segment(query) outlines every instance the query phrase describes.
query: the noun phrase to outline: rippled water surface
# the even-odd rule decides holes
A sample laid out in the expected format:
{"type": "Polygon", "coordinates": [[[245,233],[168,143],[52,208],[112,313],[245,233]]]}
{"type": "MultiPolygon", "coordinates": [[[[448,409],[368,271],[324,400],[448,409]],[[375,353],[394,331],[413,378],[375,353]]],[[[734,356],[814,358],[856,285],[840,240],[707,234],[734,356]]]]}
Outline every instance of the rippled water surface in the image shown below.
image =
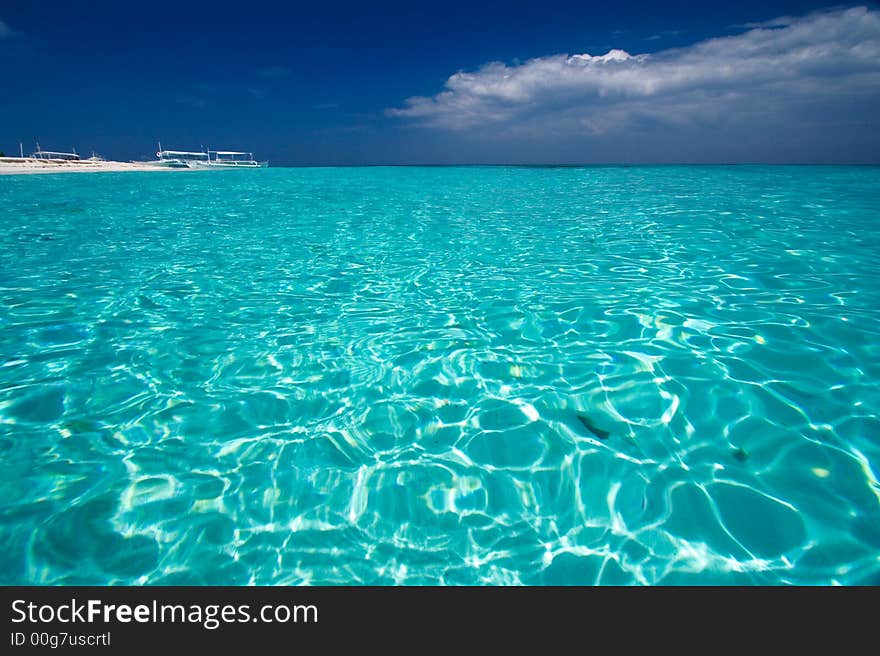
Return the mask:
{"type": "Polygon", "coordinates": [[[880,583],[880,168],[661,167],[657,168],[393,168],[6,176],[0,182],[0,583],[77,584],[487,584],[831,584],[880,583]]]}

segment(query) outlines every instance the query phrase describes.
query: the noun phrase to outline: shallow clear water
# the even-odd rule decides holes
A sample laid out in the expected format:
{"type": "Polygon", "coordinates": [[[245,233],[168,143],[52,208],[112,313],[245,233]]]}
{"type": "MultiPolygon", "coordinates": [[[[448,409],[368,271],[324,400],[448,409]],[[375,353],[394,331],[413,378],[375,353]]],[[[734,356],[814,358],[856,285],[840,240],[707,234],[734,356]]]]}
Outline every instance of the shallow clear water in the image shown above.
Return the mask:
{"type": "Polygon", "coordinates": [[[0,583],[311,584],[879,583],[880,561],[880,168],[768,167],[271,169],[256,171],[0,177],[0,576],[0,583]]]}

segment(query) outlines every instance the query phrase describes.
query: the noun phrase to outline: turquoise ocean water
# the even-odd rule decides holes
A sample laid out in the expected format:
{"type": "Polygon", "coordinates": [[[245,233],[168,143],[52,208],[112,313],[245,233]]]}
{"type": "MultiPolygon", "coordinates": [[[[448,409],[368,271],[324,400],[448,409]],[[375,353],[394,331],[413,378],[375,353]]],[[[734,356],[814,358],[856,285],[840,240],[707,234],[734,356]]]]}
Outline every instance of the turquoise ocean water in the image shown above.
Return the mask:
{"type": "Polygon", "coordinates": [[[0,584],[851,584],[880,582],[880,169],[831,167],[601,167],[597,168],[363,168],[0,176],[0,584]]]}

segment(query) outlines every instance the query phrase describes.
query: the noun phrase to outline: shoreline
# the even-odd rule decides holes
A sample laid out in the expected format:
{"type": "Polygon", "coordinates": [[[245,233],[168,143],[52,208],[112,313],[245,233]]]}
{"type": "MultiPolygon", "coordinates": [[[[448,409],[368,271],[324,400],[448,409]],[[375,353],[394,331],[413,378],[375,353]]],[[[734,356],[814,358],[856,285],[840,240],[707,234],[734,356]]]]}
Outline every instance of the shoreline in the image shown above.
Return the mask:
{"type": "Polygon", "coordinates": [[[30,158],[14,158],[6,157],[0,159],[0,175],[35,174],[76,173],[122,172],[127,171],[163,171],[188,170],[190,169],[165,167],[146,162],[89,161],[85,160],[74,161],[56,160],[38,160],[30,158]]]}

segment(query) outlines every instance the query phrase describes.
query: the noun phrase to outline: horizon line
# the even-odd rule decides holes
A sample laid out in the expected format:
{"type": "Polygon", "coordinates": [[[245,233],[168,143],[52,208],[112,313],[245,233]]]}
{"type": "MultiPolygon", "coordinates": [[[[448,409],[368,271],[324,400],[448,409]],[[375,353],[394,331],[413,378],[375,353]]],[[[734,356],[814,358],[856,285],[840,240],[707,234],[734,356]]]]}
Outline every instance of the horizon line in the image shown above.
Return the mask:
{"type": "Polygon", "coordinates": [[[841,167],[875,167],[880,166],[880,160],[873,162],[769,162],[754,161],[740,162],[613,162],[551,163],[499,163],[487,162],[465,163],[394,163],[306,164],[283,163],[277,164],[270,164],[269,168],[368,168],[391,167],[430,168],[488,167],[555,168],[616,167],[679,166],[818,166],[841,167]]]}

